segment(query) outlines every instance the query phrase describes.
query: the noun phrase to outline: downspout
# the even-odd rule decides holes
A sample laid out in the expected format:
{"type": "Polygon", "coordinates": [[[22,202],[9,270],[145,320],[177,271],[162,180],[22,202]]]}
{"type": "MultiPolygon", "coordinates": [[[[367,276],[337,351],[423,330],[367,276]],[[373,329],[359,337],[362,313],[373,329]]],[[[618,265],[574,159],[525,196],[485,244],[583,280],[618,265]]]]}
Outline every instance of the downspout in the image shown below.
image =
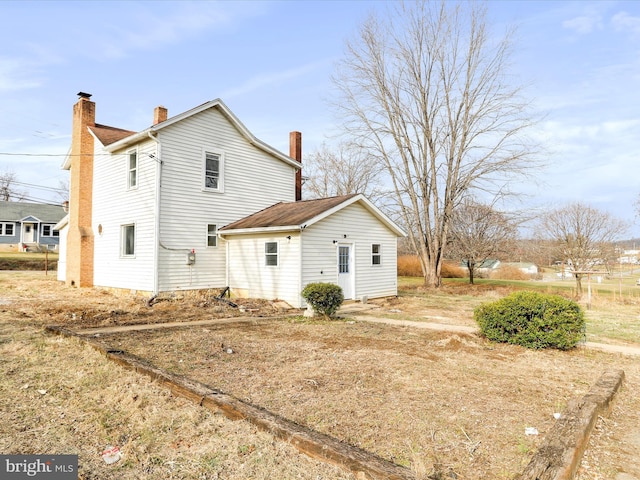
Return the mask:
{"type": "Polygon", "coordinates": [[[154,217],[155,215],[154,230],[155,240],[153,246],[153,298],[159,294],[159,260],[160,238],[160,221],[161,185],[162,167],[163,165],[161,151],[161,143],[149,130],[148,134],[149,138],[155,142],[157,146],[156,152],[157,156],[152,158],[157,162],[158,166],[156,178],[156,196],[154,217]]]}
{"type": "Polygon", "coordinates": [[[298,308],[303,308],[304,301],[302,298],[301,294],[303,287],[303,283],[304,267],[303,263],[304,259],[303,250],[303,228],[301,225],[300,227],[298,239],[299,239],[299,264],[298,262],[299,267],[298,272],[299,272],[298,279],[298,308]]]}
{"type": "Polygon", "coordinates": [[[225,243],[225,286],[231,288],[229,283],[230,279],[229,250],[230,247],[226,237],[225,237],[224,233],[218,233],[218,238],[225,243]]]}
{"type": "Polygon", "coordinates": [[[230,247],[229,243],[226,238],[222,237],[221,238],[225,243],[225,266],[226,264],[225,273],[225,286],[230,288],[230,247]]]}

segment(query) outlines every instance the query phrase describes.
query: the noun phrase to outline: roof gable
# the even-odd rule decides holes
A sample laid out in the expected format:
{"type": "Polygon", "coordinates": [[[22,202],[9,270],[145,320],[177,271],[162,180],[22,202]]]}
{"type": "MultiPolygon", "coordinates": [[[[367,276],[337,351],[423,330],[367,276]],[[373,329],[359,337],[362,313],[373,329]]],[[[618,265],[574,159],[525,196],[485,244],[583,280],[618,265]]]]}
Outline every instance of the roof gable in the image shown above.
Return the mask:
{"type": "Polygon", "coordinates": [[[341,210],[354,203],[359,202],[372,214],[398,236],[406,236],[402,230],[367,199],[361,193],[348,195],[293,202],[281,202],[221,228],[220,232],[224,234],[257,232],[277,229],[282,230],[303,229],[341,210]]]}
{"type": "MultiPolygon", "coordinates": [[[[116,151],[130,146],[143,140],[145,140],[159,131],[211,108],[217,108],[222,114],[241,134],[245,138],[254,146],[296,168],[301,168],[301,163],[265,143],[254,136],[220,99],[216,99],[200,105],[187,111],[177,115],[137,133],[105,126],[95,126],[104,129],[116,130],[120,132],[128,132],[129,134],[107,144],[103,143],[107,151],[112,153],[116,151]]],[[[115,138],[120,133],[111,131],[102,131],[101,134],[110,135],[110,138],[115,138]]],[[[93,133],[98,137],[98,131],[93,133]]]]}

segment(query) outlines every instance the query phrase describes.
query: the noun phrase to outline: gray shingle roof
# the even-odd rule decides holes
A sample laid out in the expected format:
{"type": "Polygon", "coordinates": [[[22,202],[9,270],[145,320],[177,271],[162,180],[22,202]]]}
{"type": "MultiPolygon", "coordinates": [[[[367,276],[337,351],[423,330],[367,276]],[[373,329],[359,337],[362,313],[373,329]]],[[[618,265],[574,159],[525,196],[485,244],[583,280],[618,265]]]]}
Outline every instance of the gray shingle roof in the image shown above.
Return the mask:
{"type": "Polygon", "coordinates": [[[30,216],[34,217],[44,223],[57,223],[67,214],[62,206],[53,205],[18,202],[12,202],[0,201],[0,221],[11,222],[19,221],[30,216]]]}

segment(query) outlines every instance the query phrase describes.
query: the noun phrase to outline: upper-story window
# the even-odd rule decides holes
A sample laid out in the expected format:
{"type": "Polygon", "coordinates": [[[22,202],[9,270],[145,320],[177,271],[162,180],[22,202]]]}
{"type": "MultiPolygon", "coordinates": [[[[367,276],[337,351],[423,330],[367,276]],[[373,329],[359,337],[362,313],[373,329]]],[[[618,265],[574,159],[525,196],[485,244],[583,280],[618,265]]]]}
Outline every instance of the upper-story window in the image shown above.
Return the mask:
{"type": "Polygon", "coordinates": [[[220,152],[208,151],[204,151],[204,188],[207,190],[217,191],[221,192],[223,189],[224,155],[220,152]]]}
{"type": "Polygon", "coordinates": [[[13,236],[14,234],[14,224],[12,223],[0,223],[0,235],[7,236],[13,236]]]}
{"type": "Polygon", "coordinates": [[[128,179],[128,188],[136,188],[138,179],[137,177],[138,169],[138,159],[137,150],[132,150],[127,153],[128,179]]]}
{"type": "Polygon", "coordinates": [[[43,224],[42,227],[42,236],[45,237],[54,237],[59,236],[59,232],[58,231],[53,229],[53,225],[47,224],[43,224]]]}

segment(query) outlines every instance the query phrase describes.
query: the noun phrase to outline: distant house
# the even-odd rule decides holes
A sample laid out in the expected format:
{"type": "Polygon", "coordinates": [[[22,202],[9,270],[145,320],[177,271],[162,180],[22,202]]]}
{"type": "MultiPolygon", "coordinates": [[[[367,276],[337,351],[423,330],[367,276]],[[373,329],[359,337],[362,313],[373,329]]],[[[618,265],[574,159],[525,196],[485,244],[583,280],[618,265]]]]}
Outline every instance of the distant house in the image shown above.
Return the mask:
{"type": "Polygon", "coordinates": [[[138,133],[95,123],[95,105],[84,92],[74,106],[72,149],[62,168],[71,170],[71,192],[69,217],[60,223],[62,245],[57,277],[69,285],[84,287],[107,287],[151,295],[182,290],[220,289],[229,286],[233,295],[285,300],[295,307],[305,306],[299,292],[312,280],[342,284],[347,299],[396,295],[396,240],[405,233],[360,194],[301,202],[302,176],[301,133],[289,133],[290,149],[288,156],[256,138],[219,98],[169,118],[166,107],[155,108],[153,125],[138,133]]]}
{"type": "Polygon", "coordinates": [[[11,202],[1,201],[0,206],[0,251],[31,251],[58,250],[59,240],[59,233],[55,226],[66,214],[63,206],[18,202],[11,202]]]}
{"type": "MultiPolygon", "coordinates": [[[[482,275],[487,276],[492,272],[497,270],[501,265],[500,260],[496,259],[485,259],[480,263],[475,265],[475,270],[478,274],[482,275]]],[[[468,270],[468,260],[461,260],[460,267],[468,270]]]]}
{"type": "Polygon", "coordinates": [[[508,263],[505,263],[501,266],[516,268],[522,272],[529,275],[537,275],[539,272],[538,267],[534,263],[528,262],[512,262],[508,263]]]}

